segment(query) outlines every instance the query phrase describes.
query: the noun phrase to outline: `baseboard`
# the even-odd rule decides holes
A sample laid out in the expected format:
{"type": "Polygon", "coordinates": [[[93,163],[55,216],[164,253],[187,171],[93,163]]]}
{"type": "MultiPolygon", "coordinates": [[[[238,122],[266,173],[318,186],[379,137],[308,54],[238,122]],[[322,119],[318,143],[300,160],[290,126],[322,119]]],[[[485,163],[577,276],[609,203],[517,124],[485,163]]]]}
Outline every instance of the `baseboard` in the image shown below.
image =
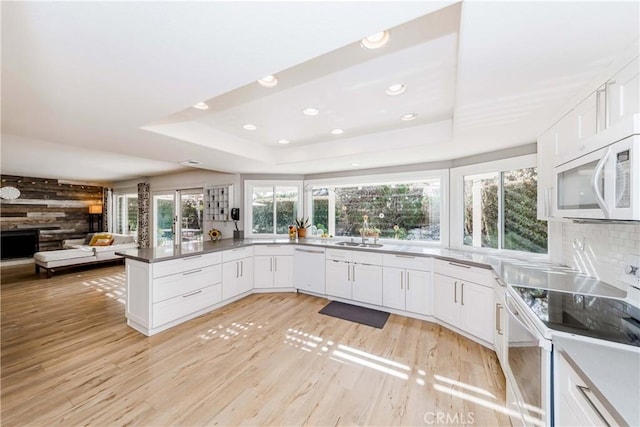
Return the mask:
{"type": "Polygon", "coordinates": [[[12,266],[19,265],[34,264],[35,261],[34,258],[18,258],[20,259],[16,259],[6,260],[0,261],[0,267],[12,266]]]}

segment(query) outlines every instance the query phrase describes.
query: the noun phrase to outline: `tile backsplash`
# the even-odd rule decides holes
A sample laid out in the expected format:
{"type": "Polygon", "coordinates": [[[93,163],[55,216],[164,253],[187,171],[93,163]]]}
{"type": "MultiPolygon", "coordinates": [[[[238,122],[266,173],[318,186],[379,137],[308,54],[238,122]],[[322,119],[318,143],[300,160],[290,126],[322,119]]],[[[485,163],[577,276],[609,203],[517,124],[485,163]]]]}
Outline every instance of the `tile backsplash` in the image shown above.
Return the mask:
{"type": "Polygon", "coordinates": [[[625,265],[625,255],[632,253],[636,254],[640,253],[640,224],[587,224],[565,223],[563,227],[562,252],[562,263],[572,267],[584,273],[597,278],[614,286],[625,288],[617,282],[625,265]]]}

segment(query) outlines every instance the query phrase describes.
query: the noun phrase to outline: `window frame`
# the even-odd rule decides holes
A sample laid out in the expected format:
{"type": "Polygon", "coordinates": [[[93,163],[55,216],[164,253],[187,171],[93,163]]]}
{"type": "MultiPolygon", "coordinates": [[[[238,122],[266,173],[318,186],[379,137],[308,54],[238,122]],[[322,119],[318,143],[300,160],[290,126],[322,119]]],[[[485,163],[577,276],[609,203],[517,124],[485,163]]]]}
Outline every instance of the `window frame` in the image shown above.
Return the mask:
{"type": "Polygon", "coordinates": [[[549,222],[547,222],[547,253],[543,254],[502,248],[504,229],[504,195],[502,177],[502,173],[514,170],[534,167],[538,168],[536,153],[517,157],[469,165],[450,169],[451,190],[450,209],[452,213],[451,218],[450,239],[451,247],[457,249],[489,253],[497,253],[518,256],[526,255],[526,257],[549,260],[549,222]],[[464,176],[483,174],[486,173],[498,173],[499,178],[498,183],[499,192],[498,196],[499,210],[498,214],[499,248],[476,247],[464,245],[464,176]]]}
{"type": "Polygon", "coordinates": [[[277,204],[274,213],[274,233],[253,233],[253,211],[252,206],[253,202],[252,197],[254,187],[273,187],[275,192],[276,187],[296,187],[298,192],[298,198],[296,211],[294,214],[294,219],[304,216],[304,212],[303,181],[299,180],[244,180],[244,205],[245,213],[244,217],[245,221],[245,237],[250,238],[263,238],[288,236],[289,233],[277,234],[277,227],[275,217],[277,210],[277,204]]]}
{"type": "MultiPolygon", "coordinates": [[[[449,246],[449,169],[437,169],[428,171],[365,175],[308,180],[304,180],[304,211],[308,217],[312,211],[312,187],[334,186],[369,185],[377,185],[400,184],[436,179],[440,180],[441,199],[440,204],[440,241],[436,242],[432,241],[398,240],[387,238],[380,238],[379,242],[390,244],[414,245],[445,247],[449,246]]],[[[335,212],[330,203],[328,215],[329,221],[328,227],[330,234],[335,235],[335,212]]],[[[349,240],[351,237],[337,236],[336,240],[349,240]]]]}

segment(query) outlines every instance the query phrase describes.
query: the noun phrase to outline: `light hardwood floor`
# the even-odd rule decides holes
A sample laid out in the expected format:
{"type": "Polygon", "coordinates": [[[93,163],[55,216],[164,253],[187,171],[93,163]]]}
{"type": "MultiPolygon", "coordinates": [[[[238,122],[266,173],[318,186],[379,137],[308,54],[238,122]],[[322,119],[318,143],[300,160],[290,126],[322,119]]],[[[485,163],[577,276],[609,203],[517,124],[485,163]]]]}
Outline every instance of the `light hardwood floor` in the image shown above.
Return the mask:
{"type": "Polygon", "coordinates": [[[504,412],[504,379],[493,352],[436,324],[393,315],[381,330],[317,314],[328,301],[301,294],[276,294],[254,295],[147,339],[126,325],[124,306],[125,275],[122,265],[62,272],[50,279],[38,279],[30,266],[2,267],[1,300],[2,317],[1,384],[1,422],[3,426],[48,425],[437,425],[472,424],[476,426],[509,425],[504,412]]]}

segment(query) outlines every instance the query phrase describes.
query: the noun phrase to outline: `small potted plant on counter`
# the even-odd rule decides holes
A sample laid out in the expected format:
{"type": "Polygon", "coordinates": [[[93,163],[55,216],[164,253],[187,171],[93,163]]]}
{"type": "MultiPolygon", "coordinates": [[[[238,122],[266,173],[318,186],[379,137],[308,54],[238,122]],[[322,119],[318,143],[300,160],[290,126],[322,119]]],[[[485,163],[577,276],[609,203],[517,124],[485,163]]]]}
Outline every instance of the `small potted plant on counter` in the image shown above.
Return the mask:
{"type": "Polygon", "coordinates": [[[296,221],[296,225],[298,236],[298,238],[305,238],[306,236],[306,231],[310,224],[308,216],[307,218],[302,217],[304,218],[297,218],[296,221]]]}

